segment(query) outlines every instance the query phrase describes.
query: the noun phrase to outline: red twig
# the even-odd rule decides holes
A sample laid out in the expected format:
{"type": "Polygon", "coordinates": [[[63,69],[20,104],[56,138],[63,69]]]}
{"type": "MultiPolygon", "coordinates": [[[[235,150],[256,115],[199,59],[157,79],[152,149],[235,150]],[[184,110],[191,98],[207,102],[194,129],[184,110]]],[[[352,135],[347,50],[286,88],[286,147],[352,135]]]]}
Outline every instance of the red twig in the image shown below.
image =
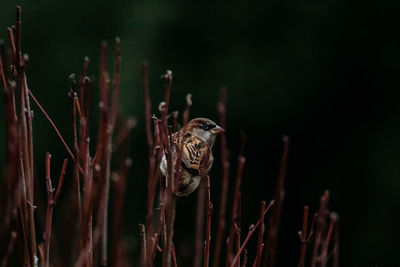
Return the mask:
{"type": "Polygon", "coordinates": [[[325,239],[322,244],[321,255],[320,259],[321,263],[321,267],[325,267],[327,263],[329,258],[328,256],[328,252],[329,246],[334,229],[336,224],[337,218],[338,217],[336,213],[331,213],[330,216],[330,222],[327,234],[325,239]]]}
{"type": "MultiPolygon", "coordinates": [[[[226,224],[226,207],[228,190],[229,168],[229,164],[227,152],[226,132],[222,132],[220,136],[221,163],[223,168],[222,171],[221,196],[219,206],[218,222],[217,229],[215,251],[213,266],[218,266],[220,261],[220,255],[222,247],[225,232],[226,224]]],[[[217,106],[219,115],[219,124],[222,128],[226,129],[226,88],[221,88],[221,96],[217,106]]]]}
{"type": "Polygon", "coordinates": [[[50,266],[49,255],[50,257],[50,246],[52,226],[52,222],[53,210],[61,190],[67,164],[67,159],[65,159],[62,167],[58,184],[56,193],[54,196],[54,190],[52,186],[51,175],[51,171],[50,164],[51,156],[47,151],[45,161],[46,177],[47,199],[47,207],[46,216],[45,231],[43,235],[44,240],[43,251],[43,255],[44,261],[43,265],[46,267],[50,266]]]}
{"type": "Polygon", "coordinates": [[[259,229],[258,235],[257,246],[257,253],[255,261],[253,265],[253,267],[259,267],[261,262],[262,252],[263,244],[264,228],[265,230],[264,221],[264,216],[262,216],[265,209],[266,203],[265,201],[261,201],[260,208],[260,213],[261,225],[259,229]]]}
{"type": "Polygon", "coordinates": [[[332,255],[333,259],[332,266],[334,267],[338,267],[339,265],[339,217],[336,222],[333,239],[333,246],[332,255]]]}
{"type": "Polygon", "coordinates": [[[54,204],[57,202],[59,195],[60,194],[63,182],[66,171],[66,169],[68,161],[69,160],[65,159],[64,160],[61,171],[57,188],[56,193],[53,200],[54,204]]]}
{"type": "Polygon", "coordinates": [[[284,135],[283,137],[284,147],[278,179],[276,186],[275,193],[276,204],[273,208],[269,223],[269,229],[266,241],[265,251],[263,263],[263,266],[273,267],[275,266],[276,248],[278,238],[278,234],[280,219],[283,203],[285,193],[284,188],[284,184],[286,173],[288,157],[289,144],[289,140],[288,136],[284,135]]]}
{"type": "Polygon", "coordinates": [[[175,247],[173,244],[172,249],[172,262],[174,267],[175,267],[179,266],[177,265],[177,261],[175,247]]]}
{"type": "MultiPolygon", "coordinates": [[[[88,106],[85,107],[85,101],[84,103],[85,95],[84,91],[85,87],[85,82],[88,69],[90,61],[89,57],[85,56],[87,57],[84,57],[83,69],[79,80],[79,95],[80,105],[84,111],[88,109],[88,106]]],[[[87,98],[87,95],[86,96],[87,98]]]]}
{"type": "Polygon", "coordinates": [[[201,179],[201,180],[198,191],[197,192],[198,196],[197,197],[197,207],[195,229],[195,254],[194,258],[193,267],[200,267],[202,262],[202,250],[204,242],[204,224],[205,204],[206,188],[205,179],[201,179]]]}
{"type": "Polygon", "coordinates": [[[165,92],[165,103],[163,112],[162,116],[162,128],[161,133],[164,137],[163,145],[164,149],[164,153],[166,154],[168,165],[168,175],[167,184],[168,182],[166,195],[167,199],[166,203],[167,207],[166,214],[166,229],[165,227],[166,235],[165,245],[163,248],[162,255],[163,267],[171,267],[171,255],[173,239],[174,228],[175,214],[176,196],[173,194],[174,190],[175,180],[175,175],[173,165],[175,155],[171,152],[170,145],[170,141],[168,137],[167,115],[169,103],[171,87],[172,83],[172,72],[168,70],[164,77],[166,81],[165,92]]]}
{"type": "Polygon", "coordinates": [[[239,221],[239,209],[240,193],[240,189],[243,170],[245,162],[244,152],[245,136],[246,135],[242,135],[241,152],[238,158],[238,163],[236,179],[232,211],[231,226],[230,230],[229,237],[230,242],[228,243],[227,250],[226,264],[224,265],[227,267],[231,265],[231,261],[233,256],[233,252],[232,249],[235,231],[234,225],[239,221]]]}
{"type": "MultiPolygon", "coordinates": [[[[245,239],[235,257],[230,266],[233,267],[235,266],[239,259],[241,254],[242,253],[250,238],[253,234],[257,228],[261,223],[261,218],[260,218],[255,225],[251,225],[249,229],[249,231],[245,239]]],[[[264,211],[264,212],[262,215],[263,218],[266,214],[274,204],[276,200],[272,200],[264,211]]]]}
{"type": "Polygon", "coordinates": [[[46,155],[45,163],[46,169],[46,177],[47,199],[47,205],[46,220],[45,231],[43,235],[44,241],[44,257],[45,261],[43,266],[48,267],[50,266],[49,260],[50,250],[50,244],[52,225],[52,219],[54,203],[52,202],[54,201],[53,196],[53,190],[51,181],[50,162],[51,155],[47,152],[46,155]]]}
{"type": "MultiPolygon", "coordinates": [[[[53,128],[63,144],[69,155],[70,155],[73,160],[75,160],[75,158],[72,152],[66,143],[64,139],[56,126],[52,120],[44,109],[41,105],[37,100],[33,94],[29,89],[28,92],[31,97],[41,111],[45,116],[53,128]]],[[[82,172],[84,171],[82,170],[81,170],[82,172]]]]}
{"type": "MultiPolygon", "coordinates": [[[[123,208],[125,191],[126,187],[126,178],[131,165],[132,165],[132,161],[130,158],[126,158],[121,165],[120,170],[113,175],[113,180],[115,183],[114,204],[113,229],[113,243],[112,258],[113,262],[112,266],[119,266],[120,261],[122,256],[121,253],[122,242],[121,238],[122,226],[123,228],[122,222],[123,208]]],[[[143,232],[145,235],[145,229],[143,225],[143,232]]],[[[140,225],[139,224],[140,230],[142,230],[140,225]]],[[[145,264],[141,266],[146,266],[145,264]]]]}
{"type": "Polygon", "coordinates": [[[147,257],[146,252],[147,254],[146,236],[145,227],[143,224],[139,224],[140,237],[141,245],[141,266],[145,267],[146,265],[147,267],[147,257]]]}
{"type": "Polygon", "coordinates": [[[330,191],[326,190],[321,198],[320,202],[320,206],[316,223],[315,237],[312,257],[311,262],[311,266],[313,267],[317,266],[317,264],[321,262],[321,257],[320,253],[321,247],[323,240],[324,231],[326,230],[326,218],[329,213],[327,207],[329,199],[329,192],[330,191]]]}
{"type": "Polygon", "coordinates": [[[244,249],[243,254],[243,258],[242,262],[241,267],[246,267],[247,262],[248,260],[247,253],[247,249],[244,249]]]}
{"type": "Polygon", "coordinates": [[[309,210],[308,206],[304,206],[304,213],[303,218],[302,229],[299,233],[300,241],[301,241],[300,258],[298,265],[299,267],[303,267],[305,266],[305,262],[307,243],[306,241],[307,235],[308,220],[309,214],[309,210]]]}
{"type": "Polygon", "coordinates": [[[210,184],[210,180],[209,176],[206,176],[206,184],[207,188],[206,201],[207,214],[205,238],[204,257],[204,267],[208,267],[209,265],[210,244],[211,238],[211,223],[212,209],[213,209],[211,201],[210,184]]]}
{"type": "Polygon", "coordinates": [[[306,241],[307,243],[311,241],[310,240],[314,237],[314,232],[315,232],[314,230],[316,222],[318,217],[318,213],[316,213],[313,215],[313,219],[311,224],[310,231],[307,237],[306,241]]]}

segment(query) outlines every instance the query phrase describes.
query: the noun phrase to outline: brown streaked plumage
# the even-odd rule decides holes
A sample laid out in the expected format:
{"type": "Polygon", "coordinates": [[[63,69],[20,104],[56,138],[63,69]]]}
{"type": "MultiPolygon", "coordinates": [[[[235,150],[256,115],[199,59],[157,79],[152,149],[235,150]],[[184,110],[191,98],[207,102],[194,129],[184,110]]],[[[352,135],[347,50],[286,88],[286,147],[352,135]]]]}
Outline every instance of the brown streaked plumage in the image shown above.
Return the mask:
{"type": "MultiPolygon", "coordinates": [[[[173,154],[180,150],[182,153],[182,165],[178,191],[177,189],[176,194],[178,196],[186,196],[192,193],[199,185],[201,178],[208,174],[211,168],[213,162],[212,147],[214,143],[216,135],[224,131],[224,129],[220,127],[214,122],[205,118],[197,118],[190,121],[179,131],[171,135],[173,143],[172,148],[173,154]]],[[[168,169],[166,157],[164,155],[161,161],[160,168],[164,176],[168,178],[168,169]]],[[[174,162],[174,168],[176,163],[174,162]]]]}

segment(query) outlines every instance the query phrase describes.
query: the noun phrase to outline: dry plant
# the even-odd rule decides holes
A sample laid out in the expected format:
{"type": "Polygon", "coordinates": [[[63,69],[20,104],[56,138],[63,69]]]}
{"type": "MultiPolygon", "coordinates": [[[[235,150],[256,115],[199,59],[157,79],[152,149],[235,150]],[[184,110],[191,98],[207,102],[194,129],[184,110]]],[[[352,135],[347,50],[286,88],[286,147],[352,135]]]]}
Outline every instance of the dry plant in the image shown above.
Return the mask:
{"type": "MultiPolygon", "coordinates": [[[[73,139],[71,148],[48,114],[29,88],[25,71],[28,66],[28,56],[23,54],[21,48],[21,8],[17,7],[16,25],[7,29],[9,48],[1,47],[0,73],[5,102],[6,140],[7,145],[4,184],[4,202],[0,203],[1,222],[0,227],[0,252],[1,266],[128,266],[128,257],[124,251],[122,229],[122,211],[126,181],[131,163],[128,150],[129,134],[135,123],[131,117],[124,123],[117,117],[121,59],[120,40],[116,38],[115,58],[112,77],[107,70],[108,46],[105,41],[101,45],[99,83],[100,98],[99,107],[99,124],[94,154],[90,151],[91,141],[89,122],[94,119],[90,111],[93,100],[93,84],[88,76],[89,58],[85,57],[82,72],[78,79],[72,74],[70,91],[73,139]],[[52,185],[57,183],[52,176],[51,156],[48,152],[44,157],[45,174],[35,174],[34,157],[42,157],[34,153],[32,100],[61,140],[69,155],[72,168],[73,191],[68,193],[68,210],[64,212],[64,221],[53,225],[53,212],[60,196],[67,167],[68,160],[64,159],[55,190],[52,185]],[[47,193],[47,203],[44,218],[39,218],[36,205],[41,203],[36,198],[35,183],[43,186],[47,193]],[[110,204],[114,205],[110,216],[110,204]],[[109,202],[113,193],[113,203],[109,202]]],[[[249,227],[246,236],[241,220],[241,181],[246,159],[244,153],[246,137],[242,135],[242,147],[238,159],[233,199],[228,201],[230,163],[228,159],[226,136],[223,132],[220,144],[222,172],[221,194],[215,221],[216,229],[211,229],[214,211],[211,196],[210,176],[204,177],[198,189],[197,211],[193,266],[231,266],[275,267],[279,227],[285,193],[284,186],[289,150],[289,137],[283,137],[284,147],[279,175],[273,200],[260,202],[259,219],[249,227]],[[253,236],[256,241],[256,247],[247,247],[248,243],[253,236]],[[250,259],[247,252],[252,249],[256,258],[250,259]],[[231,208],[231,217],[226,219],[227,209],[231,208]]],[[[140,266],[150,267],[155,265],[156,258],[160,258],[163,267],[177,266],[179,262],[173,241],[176,207],[175,191],[179,182],[182,154],[172,151],[170,133],[180,129],[177,112],[168,113],[172,83],[172,72],[168,70],[164,76],[165,84],[165,99],[158,107],[160,120],[152,112],[148,81],[149,67],[146,62],[143,66],[143,91],[145,107],[145,125],[148,150],[147,199],[147,215],[144,223],[139,225],[138,234],[140,238],[140,266]],[[164,179],[158,166],[164,153],[168,161],[169,180],[164,179]]],[[[315,213],[309,226],[309,209],[305,205],[302,229],[299,233],[300,243],[299,266],[338,266],[339,245],[338,236],[338,216],[328,210],[329,191],[321,197],[319,212],[315,213]]],[[[219,116],[219,125],[226,129],[226,112],[227,90],[223,87],[217,107],[219,116]]],[[[186,98],[186,108],[183,113],[182,128],[188,122],[192,103],[190,93],[186,98]]]]}

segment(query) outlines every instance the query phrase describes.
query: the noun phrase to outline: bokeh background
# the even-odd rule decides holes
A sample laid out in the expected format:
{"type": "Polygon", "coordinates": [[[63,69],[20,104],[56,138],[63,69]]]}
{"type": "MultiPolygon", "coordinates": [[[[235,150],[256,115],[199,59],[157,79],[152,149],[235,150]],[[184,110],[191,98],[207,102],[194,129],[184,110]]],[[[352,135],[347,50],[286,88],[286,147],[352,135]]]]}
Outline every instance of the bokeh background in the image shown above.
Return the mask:
{"type": "MultiPolygon", "coordinates": [[[[115,35],[122,39],[122,82],[120,105],[124,117],[136,116],[138,123],[132,134],[132,170],[128,179],[124,221],[124,233],[132,263],[137,260],[138,224],[145,221],[145,200],[147,163],[142,95],[141,64],[146,60],[150,65],[150,89],[154,112],[164,93],[161,75],[169,68],[174,74],[171,109],[183,111],[185,95],[190,92],[193,96],[192,118],[202,116],[217,120],[216,106],[221,86],[228,88],[227,135],[232,164],[231,177],[233,181],[235,163],[239,149],[240,129],[247,134],[246,161],[242,188],[244,229],[258,218],[258,200],[272,198],[282,150],[281,135],[287,133],[291,141],[285,200],[278,249],[278,266],[293,266],[298,262],[299,243],[297,232],[301,226],[303,205],[308,204],[313,212],[317,210],[320,196],[326,188],[331,190],[331,209],[340,214],[340,253],[342,266],[395,266],[399,249],[400,199],[399,107],[400,47],[398,31],[398,3],[363,1],[300,1],[293,3],[285,1],[254,1],[250,3],[232,1],[207,2],[171,1],[132,1],[78,0],[60,1],[39,0],[35,1],[0,1],[0,38],[6,39],[5,27],[14,24],[16,3],[23,7],[23,52],[29,54],[28,81],[31,89],[52,117],[67,140],[71,140],[71,123],[68,76],[72,73],[80,73],[84,56],[90,56],[92,79],[98,77],[98,62],[101,40],[109,41],[112,54],[115,35]]],[[[68,156],[57,137],[40,112],[34,107],[36,166],[37,183],[44,183],[44,153],[49,150],[53,155],[54,166],[60,166],[63,158],[68,156]]],[[[178,202],[176,241],[178,256],[184,261],[192,254],[195,202],[195,194],[178,202]]],[[[211,173],[214,204],[219,199],[220,173],[219,152],[216,148],[216,164],[211,173]]],[[[5,142],[1,142],[0,162],[4,162],[5,142]]],[[[4,124],[2,120],[0,136],[4,141],[4,124]]]]}

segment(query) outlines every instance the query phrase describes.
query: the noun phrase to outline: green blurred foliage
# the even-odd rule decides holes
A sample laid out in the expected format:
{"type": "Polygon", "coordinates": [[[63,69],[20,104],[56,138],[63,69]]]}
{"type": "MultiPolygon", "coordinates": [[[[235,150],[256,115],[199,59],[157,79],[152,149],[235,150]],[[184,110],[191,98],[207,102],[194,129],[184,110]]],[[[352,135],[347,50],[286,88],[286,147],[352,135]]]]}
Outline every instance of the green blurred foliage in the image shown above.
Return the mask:
{"type": "MultiPolygon", "coordinates": [[[[120,105],[124,117],[132,115],[138,118],[138,124],[132,134],[132,152],[133,164],[127,187],[125,226],[126,239],[133,251],[137,244],[137,224],[145,220],[144,205],[146,182],[146,148],[143,124],[141,65],[146,59],[150,65],[150,88],[154,114],[163,98],[163,82],[158,77],[170,68],[174,75],[171,109],[183,110],[186,92],[192,93],[194,103],[191,113],[193,117],[202,116],[217,120],[216,106],[221,86],[228,87],[228,138],[231,161],[235,162],[239,146],[239,130],[247,133],[246,164],[243,183],[243,228],[255,221],[258,213],[258,199],[271,199],[282,148],[280,136],[288,133],[292,141],[286,187],[287,191],[279,241],[278,266],[296,265],[299,247],[297,232],[300,228],[303,204],[309,204],[313,212],[317,210],[319,197],[326,188],[332,191],[332,210],[339,212],[341,233],[341,260],[344,266],[394,265],[398,249],[400,190],[399,117],[398,93],[400,55],[398,30],[395,26],[398,19],[398,3],[372,3],[340,1],[310,1],[294,3],[283,1],[236,2],[140,1],[57,1],[19,1],[23,9],[23,52],[29,54],[28,81],[31,89],[52,117],[67,140],[71,140],[71,119],[68,76],[72,73],[80,73],[84,56],[90,56],[92,80],[97,80],[100,41],[109,41],[111,69],[115,35],[122,39],[122,67],[120,105]]],[[[34,107],[37,183],[43,182],[44,152],[51,151],[56,167],[67,154],[42,114],[34,107]]],[[[191,253],[185,246],[190,248],[194,223],[195,195],[178,201],[176,248],[183,260],[191,253]]],[[[0,29],[14,23],[15,1],[1,1],[0,6],[0,29]]],[[[217,203],[220,168],[218,159],[212,172],[213,202],[217,203]]],[[[4,123],[1,121],[1,137],[4,138],[4,123]]],[[[6,39],[6,32],[2,31],[1,38],[6,39]]],[[[2,160],[5,147],[1,144],[2,160]]]]}

